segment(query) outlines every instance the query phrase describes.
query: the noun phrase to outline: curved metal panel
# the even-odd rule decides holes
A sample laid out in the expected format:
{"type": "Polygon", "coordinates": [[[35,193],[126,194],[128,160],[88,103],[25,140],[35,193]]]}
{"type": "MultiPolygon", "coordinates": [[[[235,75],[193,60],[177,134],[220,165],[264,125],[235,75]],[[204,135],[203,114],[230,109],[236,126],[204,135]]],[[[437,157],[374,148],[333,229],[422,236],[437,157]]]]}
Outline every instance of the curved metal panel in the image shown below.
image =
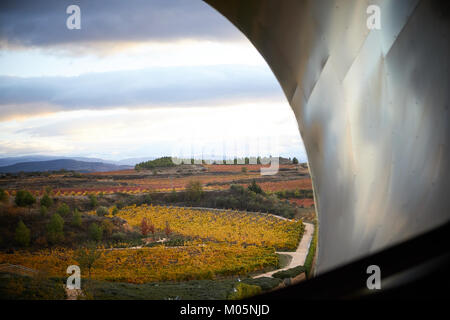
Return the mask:
{"type": "Polygon", "coordinates": [[[445,1],[411,0],[392,1],[302,0],[265,1],[261,0],[206,0],[215,8],[230,20],[249,38],[271,67],[295,113],[308,156],[314,187],[320,226],[317,270],[321,272],[407,239],[438,226],[450,219],[449,121],[450,55],[450,20],[449,6],[445,1]],[[378,5],[381,10],[381,30],[369,30],[366,25],[368,5],[378,5]]]}

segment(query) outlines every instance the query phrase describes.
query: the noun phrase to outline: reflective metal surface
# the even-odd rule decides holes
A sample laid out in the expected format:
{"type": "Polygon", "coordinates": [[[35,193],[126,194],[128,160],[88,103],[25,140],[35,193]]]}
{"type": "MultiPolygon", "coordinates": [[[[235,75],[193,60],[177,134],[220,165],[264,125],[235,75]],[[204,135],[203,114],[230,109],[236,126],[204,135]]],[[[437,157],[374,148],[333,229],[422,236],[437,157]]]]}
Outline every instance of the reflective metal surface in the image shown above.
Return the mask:
{"type": "Polygon", "coordinates": [[[449,110],[450,68],[450,16],[448,2],[423,0],[370,1],[292,0],[275,1],[253,0],[206,0],[245,34],[265,58],[281,85],[294,111],[307,152],[314,186],[319,222],[319,245],[317,271],[325,271],[407,239],[438,226],[450,220],[449,110]],[[369,30],[366,25],[368,15],[365,10],[372,4],[379,5],[381,12],[381,30],[369,30]]]}

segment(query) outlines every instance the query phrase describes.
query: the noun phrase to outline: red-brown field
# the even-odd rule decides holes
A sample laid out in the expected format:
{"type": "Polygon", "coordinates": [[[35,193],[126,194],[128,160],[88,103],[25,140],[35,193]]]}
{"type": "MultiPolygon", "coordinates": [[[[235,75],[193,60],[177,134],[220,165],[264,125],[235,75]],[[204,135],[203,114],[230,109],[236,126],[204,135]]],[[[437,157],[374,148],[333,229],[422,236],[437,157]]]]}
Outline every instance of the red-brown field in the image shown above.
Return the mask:
{"type": "Polygon", "coordinates": [[[292,180],[285,181],[263,182],[259,183],[259,184],[263,190],[267,192],[271,191],[272,192],[286,190],[310,190],[312,189],[312,185],[311,178],[307,177],[309,178],[304,178],[292,180]]]}
{"type": "MultiPolygon", "coordinates": [[[[265,166],[259,165],[186,165],[163,169],[158,169],[156,173],[149,170],[140,171],[130,170],[89,173],[74,175],[70,172],[63,174],[51,174],[47,176],[28,176],[17,178],[11,178],[5,177],[0,180],[0,187],[6,190],[13,196],[17,190],[26,189],[39,196],[43,195],[46,187],[50,187],[56,196],[74,197],[79,196],[85,196],[89,194],[112,194],[116,193],[137,194],[160,192],[183,191],[188,183],[193,180],[201,182],[204,191],[226,190],[233,184],[238,184],[247,187],[254,179],[265,192],[273,192],[289,190],[312,190],[311,180],[307,169],[299,165],[282,164],[277,175],[265,176],[260,175],[260,168],[265,166]]],[[[305,204],[295,201],[298,205],[307,207],[313,204],[313,199],[305,204]]]]}
{"type": "Polygon", "coordinates": [[[293,203],[299,206],[303,206],[305,208],[309,208],[313,206],[314,204],[314,199],[308,198],[303,199],[299,199],[291,198],[293,199],[289,199],[289,202],[293,203]]]}

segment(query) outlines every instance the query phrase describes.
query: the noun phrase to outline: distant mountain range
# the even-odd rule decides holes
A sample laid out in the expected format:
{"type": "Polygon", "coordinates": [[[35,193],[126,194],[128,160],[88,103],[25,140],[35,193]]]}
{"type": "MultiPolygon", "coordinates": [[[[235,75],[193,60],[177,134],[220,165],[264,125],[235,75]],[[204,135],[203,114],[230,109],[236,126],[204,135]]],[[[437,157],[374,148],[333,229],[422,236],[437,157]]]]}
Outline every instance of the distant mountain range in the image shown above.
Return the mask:
{"type": "Polygon", "coordinates": [[[154,159],[154,157],[149,157],[129,158],[116,161],[97,158],[83,157],[76,157],[58,156],[36,155],[30,156],[10,157],[0,158],[0,167],[9,166],[20,163],[39,161],[61,160],[63,159],[70,160],[74,160],[88,162],[99,162],[107,164],[122,165],[133,166],[138,163],[154,159]]]}
{"type": "Polygon", "coordinates": [[[35,161],[22,162],[0,167],[0,173],[36,172],[55,171],[64,169],[69,171],[71,170],[79,172],[99,172],[123,170],[135,168],[133,166],[110,164],[112,163],[82,161],[71,159],[55,159],[57,160],[35,161]]]}
{"type": "MultiPolygon", "coordinates": [[[[36,172],[53,171],[57,171],[63,169],[70,171],[87,172],[99,172],[123,170],[134,168],[135,165],[142,162],[156,159],[153,157],[149,157],[129,158],[116,161],[97,158],[81,157],[73,157],[38,155],[34,155],[30,156],[25,156],[0,158],[0,173],[36,172]]],[[[280,164],[285,164],[292,162],[286,158],[280,157],[280,164]]],[[[222,158],[214,156],[210,156],[205,159],[217,159],[222,160],[222,158]]]]}

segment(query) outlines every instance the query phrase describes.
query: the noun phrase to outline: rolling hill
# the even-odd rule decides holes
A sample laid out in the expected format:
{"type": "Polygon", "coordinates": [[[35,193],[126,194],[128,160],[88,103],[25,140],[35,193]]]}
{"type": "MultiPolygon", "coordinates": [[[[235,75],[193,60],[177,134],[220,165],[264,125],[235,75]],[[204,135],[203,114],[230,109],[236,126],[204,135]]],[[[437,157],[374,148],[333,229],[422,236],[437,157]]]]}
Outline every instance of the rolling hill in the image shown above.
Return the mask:
{"type": "Polygon", "coordinates": [[[98,158],[88,157],[69,156],[31,155],[26,156],[4,157],[0,157],[0,167],[9,166],[20,163],[29,162],[41,161],[60,160],[64,159],[67,160],[74,160],[88,162],[99,162],[108,164],[133,166],[138,163],[154,159],[154,157],[149,156],[145,157],[129,158],[118,160],[110,160],[98,158]]]}
{"type": "Polygon", "coordinates": [[[0,167],[0,173],[36,172],[55,171],[64,169],[67,170],[71,170],[79,172],[95,172],[114,171],[121,170],[132,169],[133,167],[125,165],[117,165],[108,163],[98,162],[92,162],[82,161],[70,159],[55,159],[57,160],[37,161],[33,161],[17,163],[11,165],[5,166],[0,167]]]}

